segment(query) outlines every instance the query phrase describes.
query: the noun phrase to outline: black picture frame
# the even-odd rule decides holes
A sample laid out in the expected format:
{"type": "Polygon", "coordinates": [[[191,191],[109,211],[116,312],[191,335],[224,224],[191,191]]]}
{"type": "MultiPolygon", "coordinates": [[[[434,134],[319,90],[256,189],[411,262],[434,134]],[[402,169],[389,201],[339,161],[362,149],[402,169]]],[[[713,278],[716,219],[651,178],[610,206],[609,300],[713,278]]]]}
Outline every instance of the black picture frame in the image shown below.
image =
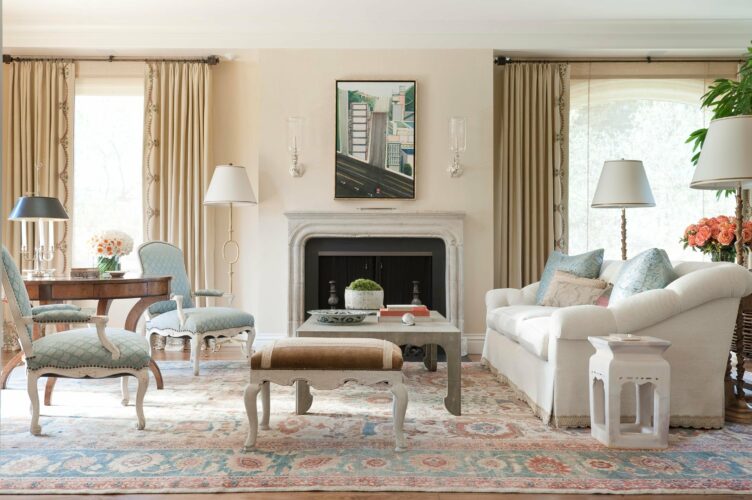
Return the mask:
{"type": "Polygon", "coordinates": [[[335,81],[335,112],[334,191],[335,199],[351,199],[414,200],[416,191],[417,125],[417,85],[415,80],[348,80],[335,81]],[[383,146],[373,148],[373,142],[380,141],[383,136],[383,146]]]}

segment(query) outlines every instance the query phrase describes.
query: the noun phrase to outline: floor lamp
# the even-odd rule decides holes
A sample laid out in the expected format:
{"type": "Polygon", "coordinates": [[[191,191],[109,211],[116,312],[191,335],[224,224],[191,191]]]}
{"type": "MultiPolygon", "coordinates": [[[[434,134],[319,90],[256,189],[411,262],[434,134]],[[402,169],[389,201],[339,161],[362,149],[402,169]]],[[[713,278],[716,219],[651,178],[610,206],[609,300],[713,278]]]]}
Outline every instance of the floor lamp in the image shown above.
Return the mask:
{"type": "MultiPolygon", "coordinates": [[[[752,188],[752,114],[711,120],[690,187],[697,189],[719,190],[726,189],[736,189],[736,242],[737,264],[744,265],[745,259],[742,234],[743,216],[742,190],[752,188]]],[[[746,401],[744,393],[744,345],[745,335],[741,313],[737,317],[736,340],[736,382],[730,381],[726,405],[726,419],[730,421],[748,423],[752,422],[752,409],[746,401]]],[[[730,363],[728,372],[730,380],[730,363]]]]}
{"type": "Polygon", "coordinates": [[[622,160],[605,161],[592,202],[591,207],[596,208],[621,208],[621,260],[627,260],[626,208],[647,207],[655,207],[655,202],[642,162],[638,160],[622,160]]]}
{"type": "Polygon", "coordinates": [[[231,302],[233,298],[233,265],[239,260],[240,252],[240,247],[238,243],[233,237],[233,205],[249,205],[257,203],[256,197],[250,183],[245,167],[230,165],[220,165],[216,167],[204,199],[204,205],[222,205],[229,206],[229,218],[228,237],[222,248],[222,258],[228,265],[229,291],[231,302]]]}

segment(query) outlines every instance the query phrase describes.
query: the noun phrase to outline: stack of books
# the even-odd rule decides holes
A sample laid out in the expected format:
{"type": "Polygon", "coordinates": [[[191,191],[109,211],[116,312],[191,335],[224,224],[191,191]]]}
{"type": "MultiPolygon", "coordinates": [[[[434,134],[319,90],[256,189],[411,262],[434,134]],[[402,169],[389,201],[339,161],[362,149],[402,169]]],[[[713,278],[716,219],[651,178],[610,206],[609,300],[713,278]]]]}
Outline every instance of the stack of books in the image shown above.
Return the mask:
{"type": "Polygon", "coordinates": [[[378,320],[386,322],[401,322],[403,314],[410,313],[415,317],[416,322],[430,321],[430,310],[424,305],[414,305],[408,304],[406,305],[388,305],[380,309],[378,315],[378,320]]]}

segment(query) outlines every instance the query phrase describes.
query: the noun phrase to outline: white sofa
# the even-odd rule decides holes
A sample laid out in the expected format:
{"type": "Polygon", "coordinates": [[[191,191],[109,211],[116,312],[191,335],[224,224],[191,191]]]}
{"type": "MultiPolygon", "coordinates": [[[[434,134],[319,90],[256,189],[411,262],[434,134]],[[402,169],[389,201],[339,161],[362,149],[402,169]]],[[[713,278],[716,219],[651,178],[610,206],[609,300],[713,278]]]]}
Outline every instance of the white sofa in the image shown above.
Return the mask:
{"type": "MultiPolygon", "coordinates": [[[[528,403],[539,418],[558,427],[589,426],[588,362],[594,351],[586,337],[622,333],[654,336],[673,342],[665,355],[671,366],[671,426],[720,429],[724,421],[724,374],[740,298],[752,293],[752,273],[733,263],[682,262],[673,265],[679,277],[664,289],[653,290],[634,295],[608,307],[590,305],[561,308],[538,306],[535,299],[538,282],[521,289],[495,289],[486,294],[487,328],[482,361],[528,403]]],[[[613,282],[621,266],[621,261],[605,261],[601,271],[601,278],[613,282]]]]}

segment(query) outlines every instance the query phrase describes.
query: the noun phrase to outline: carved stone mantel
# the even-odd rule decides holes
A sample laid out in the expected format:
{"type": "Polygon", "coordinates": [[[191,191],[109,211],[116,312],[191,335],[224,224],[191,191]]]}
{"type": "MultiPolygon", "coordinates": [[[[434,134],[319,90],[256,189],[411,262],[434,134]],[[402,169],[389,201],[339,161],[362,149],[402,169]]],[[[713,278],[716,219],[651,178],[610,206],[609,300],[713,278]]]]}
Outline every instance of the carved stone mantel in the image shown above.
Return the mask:
{"type": "Polygon", "coordinates": [[[288,335],[292,336],[296,328],[305,321],[304,301],[305,273],[305,245],[310,238],[377,238],[392,237],[439,238],[444,241],[446,249],[446,267],[445,274],[447,319],[462,331],[464,327],[463,286],[463,225],[465,213],[456,211],[363,210],[359,211],[293,211],[284,213],[288,220],[288,267],[288,335]]]}

